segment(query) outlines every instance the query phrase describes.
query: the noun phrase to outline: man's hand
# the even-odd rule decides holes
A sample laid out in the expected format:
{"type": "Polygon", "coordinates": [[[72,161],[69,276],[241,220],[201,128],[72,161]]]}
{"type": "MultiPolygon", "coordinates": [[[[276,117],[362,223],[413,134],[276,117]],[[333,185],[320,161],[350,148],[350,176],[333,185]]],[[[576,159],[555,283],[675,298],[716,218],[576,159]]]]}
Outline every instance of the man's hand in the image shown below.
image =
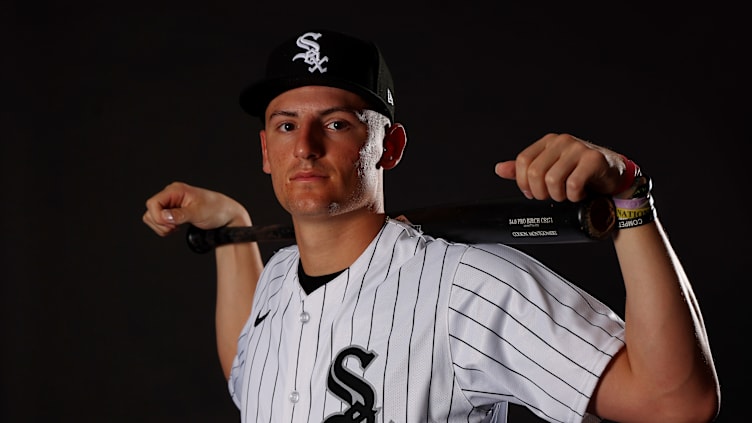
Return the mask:
{"type": "Polygon", "coordinates": [[[591,192],[601,194],[614,194],[625,178],[625,163],[622,157],[617,153],[567,134],[547,134],[518,154],[515,160],[496,163],[495,172],[502,178],[516,180],[521,191],[528,198],[545,199],[581,201],[591,192]]]}
{"type": "Polygon", "coordinates": [[[226,195],[180,182],[173,182],[151,197],[146,202],[146,211],[141,220],[160,236],[164,237],[176,231],[181,224],[190,223],[202,229],[211,229],[227,225],[234,226],[250,226],[250,218],[245,208],[236,201],[226,195]]]}

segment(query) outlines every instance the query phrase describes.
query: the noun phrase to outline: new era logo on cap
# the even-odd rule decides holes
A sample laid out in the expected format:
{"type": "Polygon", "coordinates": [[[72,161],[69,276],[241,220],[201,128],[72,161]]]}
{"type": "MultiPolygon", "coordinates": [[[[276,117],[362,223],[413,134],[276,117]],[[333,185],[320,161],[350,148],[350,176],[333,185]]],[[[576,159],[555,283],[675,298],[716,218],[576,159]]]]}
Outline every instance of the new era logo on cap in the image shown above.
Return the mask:
{"type": "Polygon", "coordinates": [[[285,91],[307,85],[320,85],[341,88],[351,91],[363,97],[373,110],[382,113],[394,122],[394,90],[391,74],[379,49],[374,43],[337,32],[321,30],[319,31],[306,31],[287,40],[274,49],[268,58],[265,78],[247,87],[240,95],[240,106],[249,114],[263,118],[266,107],[273,98],[285,91]]]}

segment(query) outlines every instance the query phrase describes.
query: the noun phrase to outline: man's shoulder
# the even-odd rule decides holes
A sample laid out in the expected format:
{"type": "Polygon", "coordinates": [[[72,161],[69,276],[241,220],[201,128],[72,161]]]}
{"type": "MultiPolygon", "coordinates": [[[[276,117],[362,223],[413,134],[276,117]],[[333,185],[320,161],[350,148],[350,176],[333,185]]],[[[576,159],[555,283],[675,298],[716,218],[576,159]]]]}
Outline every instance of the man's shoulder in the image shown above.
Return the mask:
{"type": "Polygon", "coordinates": [[[451,239],[438,237],[434,238],[429,235],[425,237],[429,241],[426,246],[426,250],[437,249],[442,249],[447,251],[447,257],[452,256],[456,257],[456,260],[464,264],[480,268],[496,268],[500,263],[511,264],[517,266],[528,267],[539,262],[527,253],[521,250],[509,245],[501,243],[472,243],[452,241],[451,239]]]}
{"type": "Polygon", "coordinates": [[[458,252],[462,255],[468,254],[472,255],[481,254],[479,255],[489,254],[493,256],[508,258],[514,257],[519,259],[525,257],[529,257],[527,254],[507,244],[490,242],[474,243],[453,239],[449,236],[440,236],[428,231],[424,231],[420,224],[395,219],[391,219],[390,223],[403,232],[400,240],[409,242],[411,239],[420,238],[424,241],[425,249],[431,249],[450,250],[458,252]]]}
{"type": "Polygon", "coordinates": [[[299,258],[299,251],[297,245],[293,244],[278,249],[274,251],[267,261],[265,267],[276,265],[283,263],[288,263],[292,261],[297,261],[299,258]]]}

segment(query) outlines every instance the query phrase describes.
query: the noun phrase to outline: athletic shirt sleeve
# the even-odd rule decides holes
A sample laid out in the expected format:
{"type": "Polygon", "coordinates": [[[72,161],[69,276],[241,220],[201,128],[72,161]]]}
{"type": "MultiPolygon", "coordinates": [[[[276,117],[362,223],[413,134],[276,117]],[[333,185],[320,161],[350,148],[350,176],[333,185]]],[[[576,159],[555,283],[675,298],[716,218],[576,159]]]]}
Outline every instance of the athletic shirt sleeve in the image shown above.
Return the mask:
{"type": "Polygon", "coordinates": [[[449,342],[456,379],[468,401],[475,406],[504,402],[521,404],[546,421],[559,422],[595,421],[585,411],[600,375],[613,356],[624,344],[624,321],[605,305],[525,253],[507,246],[496,244],[481,244],[468,247],[459,264],[452,285],[447,319],[449,342]]]}

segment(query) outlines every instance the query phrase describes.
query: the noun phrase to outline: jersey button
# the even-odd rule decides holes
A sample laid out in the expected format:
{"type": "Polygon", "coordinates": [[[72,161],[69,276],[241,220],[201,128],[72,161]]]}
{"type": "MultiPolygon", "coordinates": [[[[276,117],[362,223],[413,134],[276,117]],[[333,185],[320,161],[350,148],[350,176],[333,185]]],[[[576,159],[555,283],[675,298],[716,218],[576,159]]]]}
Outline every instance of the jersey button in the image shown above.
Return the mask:
{"type": "Polygon", "coordinates": [[[299,317],[300,317],[300,321],[303,323],[307,323],[310,319],[310,315],[309,313],[304,311],[304,312],[301,313],[299,317]]]}
{"type": "Polygon", "coordinates": [[[299,393],[296,391],[292,391],[289,396],[289,400],[293,403],[297,403],[299,401],[300,397],[299,393]]]}

